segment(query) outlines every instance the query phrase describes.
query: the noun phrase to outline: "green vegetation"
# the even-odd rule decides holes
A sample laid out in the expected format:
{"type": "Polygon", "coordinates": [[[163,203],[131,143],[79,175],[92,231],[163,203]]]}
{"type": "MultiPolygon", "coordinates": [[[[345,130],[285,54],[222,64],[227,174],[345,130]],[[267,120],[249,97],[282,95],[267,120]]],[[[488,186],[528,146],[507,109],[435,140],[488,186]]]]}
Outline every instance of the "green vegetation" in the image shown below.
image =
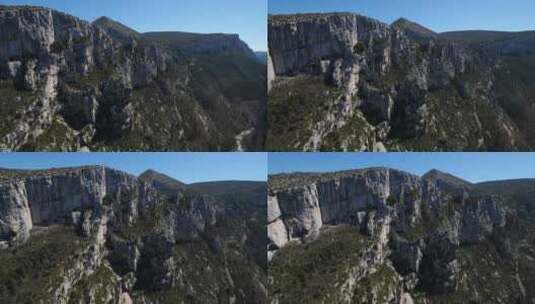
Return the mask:
{"type": "Polygon", "coordinates": [[[357,284],[352,303],[359,304],[366,304],[375,301],[378,303],[390,303],[392,300],[392,295],[396,295],[399,283],[395,270],[389,266],[383,264],[373,273],[364,278],[360,281],[357,284]],[[376,294],[376,298],[372,295],[376,294]]]}
{"type": "Polygon", "coordinates": [[[73,144],[68,140],[68,136],[71,131],[64,121],[60,120],[59,118],[55,118],[52,122],[51,126],[43,133],[33,141],[28,142],[23,146],[21,148],[22,151],[29,151],[27,152],[44,150],[45,151],[50,150],[55,146],[57,150],[60,147],[68,148],[73,144]]]}
{"type": "Polygon", "coordinates": [[[58,40],[55,40],[50,46],[50,51],[55,54],[59,54],[63,52],[66,48],[65,44],[62,42],[58,40]]]}
{"type": "Polygon", "coordinates": [[[268,106],[268,119],[269,129],[267,141],[267,149],[276,151],[285,150],[292,150],[297,146],[301,146],[312,134],[310,130],[316,123],[324,119],[325,114],[333,110],[335,100],[342,94],[339,88],[327,86],[321,77],[300,77],[289,80],[285,83],[273,88],[270,94],[268,106]]]}
{"type": "Polygon", "coordinates": [[[359,233],[355,227],[338,227],[330,230],[323,231],[317,240],[303,245],[289,245],[280,250],[274,257],[269,266],[269,274],[273,279],[269,287],[270,294],[278,298],[280,303],[336,303],[334,296],[338,286],[347,279],[347,270],[358,264],[361,254],[367,244],[367,238],[359,233]]]}
{"type": "Polygon", "coordinates": [[[360,151],[363,147],[372,145],[372,140],[375,135],[373,132],[372,127],[363,115],[357,111],[356,111],[353,117],[342,128],[335,130],[327,135],[324,140],[320,149],[322,151],[339,151],[341,146],[345,145],[349,151],[360,151]]]}
{"type": "Polygon", "coordinates": [[[59,226],[55,227],[48,227],[46,231],[42,231],[37,234],[33,235],[27,243],[17,248],[0,251],[0,296],[0,303],[35,303],[35,299],[46,299],[50,296],[49,287],[56,286],[62,279],[64,271],[70,267],[74,261],[76,254],[80,252],[86,242],[77,236],[73,229],[66,227],[59,226]]]}
{"type": "Polygon", "coordinates": [[[192,84],[195,95],[200,102],[204,104],[210,103],[221,94],[234,101],[241,100],[247,101],[254,100],[266,100],[266,67],[255,59],[239,55],[209,54],[211,55],[196,55],[194,58],[192,84]]]}
{"type": "Polygon", "coordinates": [[[397,203],[397,199],[392,195],[391,195],[387,198],[386,202],[388,206],[394,207],[397,203]]]}
{"type": "Polygon", "coordinates": [[[88,278],[84,278],[75,285],[70,295],[69,304],[74,304],[82,302],[89,297],[90,292],[94,292],[95,304],[108,304],[108,297],[110,293],[115,294],[115,298],[118,298],[118,294],[116,294],[118,283],[116,276],[111,269],[107,265],[103,264],[91,275],[88,278]]]}
{"type": "Polygon", "coordinates": [[[118,236],[128,240],[132,240],[133,241],[140,237],[153,233],[160,231],[161,224],[164,219],[167,212],[168,212],[169,206],[162,203],[145,211],[143,214],[141,214],[133,224],[129,225],[125,222],[120,229],[114,231],[118,236]]]}
{"type": "Polygon", "coordinates": [[[13,130],[16,121],[21,118],[25,110],[34,102],[35,96],[33,92],[18,90],[12,82],[0,81],[0,117],[3,117],[0,121],[0,136],[4,136],[13,130]]]}
{"type": "Polygon", "coordinates": [[[528,56],[506,57],[500,67],[495,73],[496,96],[499,104],[512,119],[532,146],[535,141],[535,122],[533,118],[535,115],[535,85],[533,81],[535,78],[535,55],[528,56]]]}
{"type": "Polygon", "coordinates": [[[88,36],[79,36],[81,37],[76,37],[73,39],[73,43],[76,44],[86,44],[90,42],[90,37],[88,36]]]}
{"type": "Polygon", "coordinates": [[[181,277],[184,278],[184,285],[179,284],[156,291],[140,291],[134,292],[134,301],[142,298],[143,296],[153,301],[157,301],[160,303],[175,303],[184,301],[187,303],[202,303],[222,301],[229,298],[232,292],[237,295],[240,299],[242,295],[236,292],[238,289],[248,293],[255,288],[251,286],[252,280],[252,275],[255,271],[253,266],[249,264],[245,258],[230,251],[223,253],[214,253],[205,242],[190,242],[176,245],[173,256],[177,264],[181,270],[181,277]],[[226,268],[228,269],[235,286],[233,290],[227,275],[226,268]]]}
{"type": "Polygon", "coordinates": [[[492,244],[488,242],[483,242],[481,244],[460,248],[457,254],[457,258],[460,263],[461,272],[459,275],[460,280],[456,292],[439,295],[427,294],[427,298],[434,303],[444,303],[448,304],[461,303],[520,303],[521,293],[515,275],[515,261],[508,259],[503,259],[492,244]]]}
{"type": "Polygon", "coordinates": [[[86,76],[81,78],[77,84],[77,85],[81,86],[86,85],[98,85],[103,81],[110,78],[111,77],[113,72],[113,68],[109,67],[109,68],[102,69],[98,69],[90,73],[86,76]]]}
{"type": "Polygon", "coordinates": [[[360,41],[356,43],[353,48],[353,52],[360,55],[364,53],[366,50],[366,45],[360,41]]]}

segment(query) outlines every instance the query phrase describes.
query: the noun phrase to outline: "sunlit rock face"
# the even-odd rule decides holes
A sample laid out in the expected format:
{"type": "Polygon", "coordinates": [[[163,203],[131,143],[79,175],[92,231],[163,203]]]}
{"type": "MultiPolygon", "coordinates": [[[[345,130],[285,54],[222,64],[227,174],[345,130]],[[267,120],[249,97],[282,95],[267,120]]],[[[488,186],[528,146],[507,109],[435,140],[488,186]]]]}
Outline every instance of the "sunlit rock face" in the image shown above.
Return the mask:
{"type": "Polygon", "coordinates": [[[259,149],[264,140],[265,126],[266,77],[265,64],[260,63],[251,49],[235,34],[200,34],[177,32],[155,32],[142,34],[106,17],[100,18],[91,23],[48,8],[24,6],[0,6],[0,88],[3,94],[2,102],[10,105],[1,115],[6,122],[0,130],[0,150],[59,150],[64,151],[93,150],[237,150],[240,144],[242,149],[259,149]],[[246,130],[252,130],[237,144],[234,138],[246,130]],[[227,77],[223,84],[219,84],[221,75],[211,70],[217,69],[227,77]],[[233,119],[221,120],[222,113],[228,118],[228,113],[233,113],[233,119]],[[154,138],[153,142],[146,141],[148,137],[154,138]]]}
{"type": "MultiPolygon", "coordinates": [[[[129,298],[134,302],[145,302],[154,295],[188,290],[188,294],[175,299],[196,299],[204,303],[218,303],[229,301],[236,303],[267,302],[265,259],[266,235],[265,229],[259,229],[265,224],[266,204],[266,184],[251,182],[241,182],[225,195],[219,196],[200,190],[189,192],[185,190],[189,185],[173,180],[171,185],[179,185],[174,193],[169,189],[121,171],[99,166],[89,166],[35,171],[0,169],[0,261],[10,260],[13,265],[0,276],[0,282],[8,285],[15,276],[20,282],[21,289],[0,292],[0,302],[11,302],[13,298],[24,299],[29,296],[25,291],[29,287],[28,276],[32,281],[31,289],[37,292],[46,291],[42,298],[44,302],[60,303],[102,301],[117,303],[129,298]],[[37,254],[41,264],[29,270],[21,260],[37,260],[37,254]],[[54,274],[54,282],[46,279],[54,274]]],[[[207,189],[222,187],[215,182],[207,185],[207,189]]],[[[167,303],[165,298],[150,303],[167,303]]]]}
{"type": "Polygon", "coordinates": [[[298,120],[300,128],[287,130],[283,129],[287,124],[295,123],[278,116],[270,116],[273,127],[267,142],[277,149],[315,151],[364,150],[373,151],[396,150],[456,151],[463,150],[532,150],[532,134],[525,119],[511,108],[517,101],[525,111],[531,111],[528,98],[507,96],[509,91],[521,92],[503,77],[508,73],[513,73],[515,79],[525,79],[517,65],[531,66],[533,60],[528,54],[532,53],[535,39],[530,33],[504,34],[502,42],[470,36],[477,34],[468,32],[438,34],[418,24],[402,19],[391,25],[360,15],[349,13],[325,13],[321,14],[270,15],[268,28],[269,52],[273,71],[269,76],[271,108],[274,114],[306,99],[310,108],[304,113],[287,113],[287,117],[298,120]],[[483,43],[471,43],[472,39],[484,39],[483,43]],[[509,51],[518,47],[513,57],[509,51]],[[308,82],[311,88],[303,88],[308,82]]]}
{"type": "MultiPolygon", "coordinates": [[[[417,296],[434,304],[437,297],[454,298],[463,293],[483,299],[510,299],[515,297],[515,293],[479,295],[496,277],[487,277],[483,266],[470,264],[468,260],[484,254],[505,264],[496,269],[500,276],[512,270],[507,266],[513,256],[518,256],[517,248],[524,248],[524,242],[513,244],[518,223],[514,218],[523,207],[513,205],[500,193],[486,190],[485,184],[473,184],[448,174],[433,170],[421,177],[401,171],[387,168],[371,168],[367,169],[327,173],[303,173],[274,175],[269,177],[270,190],[268,198],[268,259],[275,270],[270,279],[275,288],[272,303],[284,302],[295,292],[286,290],[277,281],[290,282],[295,270],[304,265],[313,265],[310,281],[320,280],[322,272],[327,278],[333,271],[341,281],[336,284],[329,284],[316,297],[351,304],[356,298],[366,299],[372,303],[381,303],[387,299],[396,303],[409,303],[417,296]],[[364,245],[351,251],[335,241],[339,237],[352,242],[351,233],[355,239],[364,239],[364,245]],[[465,281],[479,280],[479,276],[484,276],[482,285],[471,285],[465,281]],[[339,256],[326,244],[347,252],[345,256],[339,256]],[[331,268],[334,258],[339,259],[336,270],[331,268]],[[325,271],[318,262],[319,257],[324,262],[325,271]],[[378,273],[389,276],[377,280],[378,273]],[[384,293],[379,293],[378,288],[385,288],[384,293]],[[301,252],[302,257],[296,256],[294,252],[301,252]],[[493,247],[481,252],[487,246],[493,247]]],[[[516,280],[505,280],[519,292],[522,292],[516,280]]],[[[293,288],[305,288],[294,293],[304,292],[308,288],[306,283],[293,288]]],[[[531,216],[524,214],[526,221],[531,216]]]]}

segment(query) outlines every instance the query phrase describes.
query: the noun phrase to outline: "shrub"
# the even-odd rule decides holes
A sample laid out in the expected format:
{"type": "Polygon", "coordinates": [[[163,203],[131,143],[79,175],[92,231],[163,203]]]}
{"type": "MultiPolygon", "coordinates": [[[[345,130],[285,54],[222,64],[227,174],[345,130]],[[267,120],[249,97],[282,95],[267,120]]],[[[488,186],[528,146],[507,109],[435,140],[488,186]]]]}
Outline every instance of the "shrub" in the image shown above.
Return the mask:
{"type": "Polygon", "coordinates": [[[390,195],[387,199],[386,201],[388,206],[395,206],[396,202],[396,200],[394,196],[390,195]]]}
{"type": "Polygon", "coordinates": [[[73,43],[76,44],[85,44],[89,42],[89,36],[83,36],[79,37],[73,38],[73,43]]]}
{"type": "Polygon", "coordinates": [[[60,41],[55,40],[50,46],[50,50],[52,53],[59,54],[65,50],[65,45],[60,41]]]}
{"type": "Polygon", "coordinates": [[[353,52],[356,54],[362,54],[366,51],[366,47],[361,41],[357,42],[353,48],[353,52]]]}

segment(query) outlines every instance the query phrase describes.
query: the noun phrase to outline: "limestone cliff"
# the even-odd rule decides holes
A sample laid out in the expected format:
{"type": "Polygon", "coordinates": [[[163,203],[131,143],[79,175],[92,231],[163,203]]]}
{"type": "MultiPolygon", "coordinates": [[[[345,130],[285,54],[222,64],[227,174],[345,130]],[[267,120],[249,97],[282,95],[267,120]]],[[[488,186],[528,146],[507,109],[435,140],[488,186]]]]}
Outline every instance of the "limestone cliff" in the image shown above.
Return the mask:
{"type": "Polygon", "coordinates": [[[0,96],[2,122],[0,126],[0,150],[213,150],[260,149],[263,143],[265,102],[265,66],[257,61],[252,51],[237,35],[223,34],[205,35],[179,32],[139,33],[106,17],[99,18],[93,24],[48,8],[22,6],[0,6],[0,96]],[[238,144],[235,138],[246,130],[251,131],[238,144]]]}
{"type": "Polygon", "coordinates": [[[360,15],[349,13],[275,15],[269,16],[269,52],[274,74],[270,75],[269,114],[270,129],[268,136],[268,147],[277,150],[443,150],[451,151],[468,150],[530,150],[533,144],[526,117],[519,115],[518,110],[532,111],[528,95],[505,79],[504,73],[513,74],[515,79],[530,79],[521,70],[519,63],[533,62],[531,55],[535,49],[530,49],[533,35],[523,34],[513,35],[497,42],[491,37],[477,44],[452,38],[448,33],[438,34],[406,19],[401,19],[391,25],[360,15]],[[508,92],[515,92],[513,96],[506,96],[508,92]]]}
{"type": "MultiPolygon", "coordinates": [[[[518,270],[517,260],[527,257],[517,251],[527,246],[528,234],[517,235],[519,220],[515,218],[520,210],[511,205],[511,198],[492,191],[482,191],[480,184],[451,183],[453,176],[434,170],[423,178],[400,171],[386,168],[367,169],[321,174],[286,174],[270,176],[270,189],[268,201],[268,257],[270,261],[270,294],[272,303],[294,303],[297,295],[305,294],[305,299],[311,303],[333,302],[340,303],[441,303],[446,300],[455,302],[462,298],[477,302],[513,302],[518,299],[527,302],[534,297],[522,291],[533,269],[533,264],[526,270],[518,270]],[[495,263],[502,263],[492,275],[487,263],[472,264],[484,253],[495,263]],[[492,293],[487,289],[500,282],[512,289],[502,293],[492,293]],[[299,279],[300,271],[308,271],[307,280],[299,279]],[[322,281],[326,284],[316,291],[314,287],[322,281]]],[[[524,215],[522,229],[531,229],[532,215],[524,215]]]]}
{"type": "MultiPolygon", "coordinates": [[[[179,301],[199,303],[218,303],[222,302],[249,303],[254,299],[261,303],[266,301],[265,264],[259,259],[254,246],[265,248],[265,243],[254,243],[265,238],[265,233],[254,229],[254,224],[260,220],[256,214],[220,198],[204,194],[192,194],[185,190],[177,191],[174,195],[162,194],[159,189],[129,174],[105,167],[94,166],[33,171],[13,170],[0,170],[0,262],[8,266],[0,272],[0,301],[7,303],[38,298],[41,303],[87,303],[91,302],[124,303],[172,303],[179,301]],[[15,281],[19,282],[16,290],[10,287],[15,281]]],[[[258,202],[246,201],[239,204],[262,204],[258,202]]]]}

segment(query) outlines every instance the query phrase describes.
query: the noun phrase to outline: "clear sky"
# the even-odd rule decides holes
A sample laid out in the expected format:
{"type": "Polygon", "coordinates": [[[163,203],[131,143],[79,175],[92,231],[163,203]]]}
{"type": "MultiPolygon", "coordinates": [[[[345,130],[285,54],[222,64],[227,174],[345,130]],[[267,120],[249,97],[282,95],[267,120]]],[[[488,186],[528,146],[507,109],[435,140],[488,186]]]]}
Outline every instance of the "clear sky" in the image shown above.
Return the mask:
{"type": "Polygon", "coordinates": [[[0,167],[5,168],[32,169],[43,169],[55,167],[65,167],[89,165],[103,165],[137,175],[148,169],[153,169],[186,183],[222,180],[240,180],[263,181],[267,180],[267,153],[0,153],[0,167]]]}
{"type": "Polygon", "coordinates": [[[245,41],[255,50],[267,50],[267,0],[1,0],[0,4],[11,5],[35,5],[53,8],[90,21],[102,16],[106,16],[118,21],[140,32],[155,31],[181,31],[205,33],[223,32],[240,34],[241,39],[245,41]]]}
{"type": "Polygon", "coordinates": [[[391,23],[400,17],[404,17],[439,32],[458,30],[488,30],[511,31],[535,30],[535,1],[531,0],[305,0],[269,0],[269,13],[273,14],[288,13],[331,12],[337,11],[354,12],[375,18],[387,23],[391,23]]]}
{"type": "Polygon", "coordinates": [[[270,153],[268,157],[268,170],[270,174],[285,172],[325,172],[381,166],[403,170],[418,175],[422,175],[432,169],[437,169],[454,175],[472,182],[525,178],[535,178],[535,153],[270,153]]]}

